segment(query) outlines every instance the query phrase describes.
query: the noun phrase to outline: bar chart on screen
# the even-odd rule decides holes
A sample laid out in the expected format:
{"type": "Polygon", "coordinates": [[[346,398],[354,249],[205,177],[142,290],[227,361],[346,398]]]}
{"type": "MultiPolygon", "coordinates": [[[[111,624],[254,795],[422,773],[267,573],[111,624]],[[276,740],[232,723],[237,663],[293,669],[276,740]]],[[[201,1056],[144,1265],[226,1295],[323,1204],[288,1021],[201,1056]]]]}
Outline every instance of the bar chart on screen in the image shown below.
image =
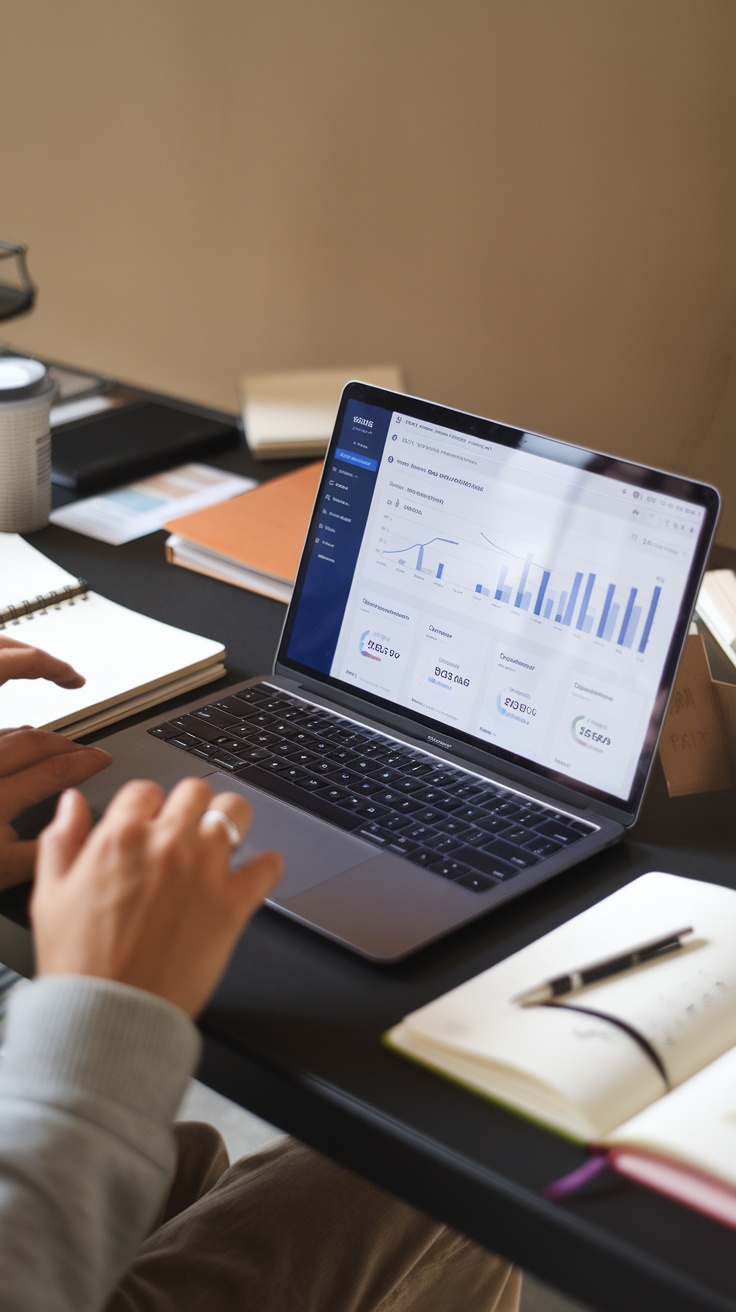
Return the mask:
{"type": "Polygon", "coordinates": [[[416,535],[414,523],[395,511],[384,512],[373,559],[378,571],[391,571],[397,583],[410,588],[412,577],[420,584],[430,580],[438,592],[459,599],[468,609],[483,603],[511,608],[549,626],[565,629],[643,656],[647,650],[664,590],[664,575],[655,575],[638,560],[633,574],[630,561],[618,563],[618,568],[603,559],[606,554],[600,543],[572,544],[537,545],[530,551],[521,536],[497,533],[492,537],[480,526],[464,523],[464,535],[426,531],[416,535]],[[602,558],[594,566],[593,555],[602,558]]]}

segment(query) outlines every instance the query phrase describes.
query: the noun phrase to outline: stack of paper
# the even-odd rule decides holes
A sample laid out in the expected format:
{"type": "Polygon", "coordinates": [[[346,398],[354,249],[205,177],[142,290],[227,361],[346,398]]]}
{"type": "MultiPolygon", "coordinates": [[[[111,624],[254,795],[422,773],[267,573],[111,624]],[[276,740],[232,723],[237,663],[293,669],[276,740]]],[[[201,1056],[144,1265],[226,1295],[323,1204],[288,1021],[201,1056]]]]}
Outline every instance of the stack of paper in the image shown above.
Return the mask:
{"type": "Polygon", "coordinates": [[[696,608],[698,614],[731,661],[736,665],[736,573],[728,569],[706,571],[704,576],[699,595],[696,608]]]}
{"type": "Polygon", "coordinates": [[[388,365],[278,373],[248,373],[241,379],[241,395],[245,435],[251,452],[258,458],[280,458],[317,456],[325,452],[331,435],[343,387],[348,381],[357,380],[396,391],[403,390],[402,376],[397,366],[388,365]]]}
{"type": "Polygon", "coordinates": [[[120,545],[161,529],[168,520],[221,502],[255,486],[254,480],[210,466],[197,463],[188,463],[91,497],[83,498],[51,511],[50,522],[78,533],[115,545],[120,545]]]}

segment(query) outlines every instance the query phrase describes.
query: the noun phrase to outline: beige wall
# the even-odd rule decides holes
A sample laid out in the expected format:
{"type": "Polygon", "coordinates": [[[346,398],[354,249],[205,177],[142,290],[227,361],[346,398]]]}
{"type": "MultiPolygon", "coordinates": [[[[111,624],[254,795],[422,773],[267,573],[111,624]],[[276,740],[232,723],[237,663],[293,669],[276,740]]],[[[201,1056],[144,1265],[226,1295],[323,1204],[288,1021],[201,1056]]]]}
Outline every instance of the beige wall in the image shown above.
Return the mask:
{"type": "Polygon", "coordinates": [[[36,312],[5,331],[14,344],[233,408],[240,369],[398,361],[413,391],[503,419],[681,469],[718,482],[727,497],[721,537],[736,546],[736,170],[736,5],[733,0],[135,0],[24,0],[2,24],[0,235],[27,241],[41,294],[36,312]]]}

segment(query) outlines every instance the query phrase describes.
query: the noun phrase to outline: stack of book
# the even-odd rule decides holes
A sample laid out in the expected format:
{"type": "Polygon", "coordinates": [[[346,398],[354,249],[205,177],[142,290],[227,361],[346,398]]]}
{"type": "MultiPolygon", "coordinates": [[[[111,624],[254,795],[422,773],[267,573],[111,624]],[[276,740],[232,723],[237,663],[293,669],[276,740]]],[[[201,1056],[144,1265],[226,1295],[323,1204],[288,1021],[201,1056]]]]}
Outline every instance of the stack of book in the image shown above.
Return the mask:
{"type": "Polygon", "coordinates": [[[171,534],[165,544],[166,558],[170,562],[283,602],[290,600],[322,470],[320,462],[270,480],[219,505],[170,521],[165,525],[171,534]]]}
{"type": "Polygon", "coordinates": [[[242,377],[240,387],[244,432],[250,450],[257,459],[304,458],[323,455],[329,443],[342,391],[347,382],[357,379],[394,391],[403,391],[403,377],[396,365],[332,368],[287,372],[249,373],[242,377]]]}

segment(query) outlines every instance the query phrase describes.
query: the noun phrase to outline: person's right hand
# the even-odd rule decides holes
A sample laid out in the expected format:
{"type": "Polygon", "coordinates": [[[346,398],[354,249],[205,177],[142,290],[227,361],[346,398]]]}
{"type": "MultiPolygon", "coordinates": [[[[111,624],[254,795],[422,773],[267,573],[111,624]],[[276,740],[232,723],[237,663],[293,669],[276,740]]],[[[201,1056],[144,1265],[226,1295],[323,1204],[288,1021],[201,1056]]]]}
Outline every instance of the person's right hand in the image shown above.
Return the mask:
{"type": "Polygon", "coordinates": [[[158,785],[140,780],[126,784],[118,793],[93,832],[87,802],[73,790],[63,794],[54,820],[41,835],[31,913],[39,974],[80,974],[115,980],[160,995],[193,1016],[199,1012],[216,985],[243,928],[282,874],[282,858],[275,852],[262,852],[241,866],[231,869],[231,844],[222,823],[202,821],[210,807],[225,812],[243,837],[249,824],[250,807],[238,793],[223,793],[214,798],[208,785],[201,779],[184,779],[166,798],[158,785]]]}

